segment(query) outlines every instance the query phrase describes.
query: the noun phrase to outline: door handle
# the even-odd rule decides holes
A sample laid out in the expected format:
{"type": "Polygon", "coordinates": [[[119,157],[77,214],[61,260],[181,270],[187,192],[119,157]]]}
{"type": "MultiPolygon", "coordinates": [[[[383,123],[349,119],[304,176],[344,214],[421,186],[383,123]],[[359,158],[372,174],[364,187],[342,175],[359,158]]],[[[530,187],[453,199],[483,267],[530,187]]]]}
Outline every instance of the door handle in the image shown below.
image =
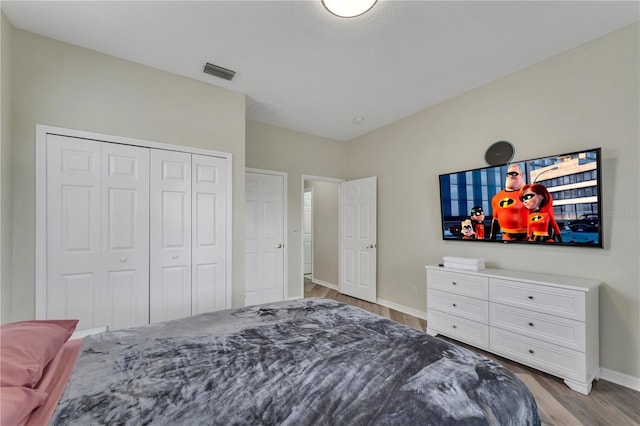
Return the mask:
{"type": "Polygon", "coordinates": [[[278,248],[282,248],[285,246],[281,243],[277,244],[274,248],[280,249],[278,248]]]}
{"type": "Polygon", "coordinates": [[[370,244],[366,246],[366,249],[372,249],[377,247],[377,244],[373,243],[374,244],[370,244]]]}

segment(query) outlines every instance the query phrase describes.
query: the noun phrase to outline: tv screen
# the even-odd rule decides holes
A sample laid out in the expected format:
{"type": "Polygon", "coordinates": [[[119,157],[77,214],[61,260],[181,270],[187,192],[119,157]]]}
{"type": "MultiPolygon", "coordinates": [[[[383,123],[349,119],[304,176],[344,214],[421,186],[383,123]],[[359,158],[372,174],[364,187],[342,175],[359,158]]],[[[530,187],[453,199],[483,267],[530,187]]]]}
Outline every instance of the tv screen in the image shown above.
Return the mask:
{"type": "Polygon", "coordinates": [[[488,167],[439,175],[440,187],[443,240],[452,240],[575,246],[602,247],[601,172],[601,148],[587,150],[510,163],[505,165],[488,167]]]}

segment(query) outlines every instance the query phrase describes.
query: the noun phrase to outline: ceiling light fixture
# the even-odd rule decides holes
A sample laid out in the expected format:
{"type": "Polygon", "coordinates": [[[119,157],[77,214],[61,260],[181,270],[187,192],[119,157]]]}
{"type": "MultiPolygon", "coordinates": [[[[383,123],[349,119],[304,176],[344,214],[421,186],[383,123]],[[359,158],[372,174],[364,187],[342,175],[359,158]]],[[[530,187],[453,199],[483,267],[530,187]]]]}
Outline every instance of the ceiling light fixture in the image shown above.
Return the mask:
{"type": "Polygon", "coordinates": [[[378,0],[322,0],[323,6],[331,13],[339,17],[344,17],[346,18],[355,17],[363,14],[370,10],[378,0]]]}

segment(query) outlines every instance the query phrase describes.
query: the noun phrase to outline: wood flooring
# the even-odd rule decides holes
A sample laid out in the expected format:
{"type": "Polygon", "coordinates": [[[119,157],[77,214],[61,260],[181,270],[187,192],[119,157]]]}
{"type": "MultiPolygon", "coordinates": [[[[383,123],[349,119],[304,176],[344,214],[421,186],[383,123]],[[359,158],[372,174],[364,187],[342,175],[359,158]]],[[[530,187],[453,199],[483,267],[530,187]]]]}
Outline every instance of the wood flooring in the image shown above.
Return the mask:
{"type": "MultiPolygon", "coordinates": [[[[640,425],[640,392],[603,380],[595,381],[590,395],[586,396],[571,390],[560,379],[453,340],[438,336],[481,354],[499,363],[514,372],[529,388],[536,399],[543,424],[552,426],[597,425],[609,426],[640,425]]],[[[305,297],[321,297],[336,300],[356,306],[365,310],[422,331],[426,331],[426,321],[422,319],[382,306],[343,295],[330,288],[315,284],[305,278],[305,297]]]]}

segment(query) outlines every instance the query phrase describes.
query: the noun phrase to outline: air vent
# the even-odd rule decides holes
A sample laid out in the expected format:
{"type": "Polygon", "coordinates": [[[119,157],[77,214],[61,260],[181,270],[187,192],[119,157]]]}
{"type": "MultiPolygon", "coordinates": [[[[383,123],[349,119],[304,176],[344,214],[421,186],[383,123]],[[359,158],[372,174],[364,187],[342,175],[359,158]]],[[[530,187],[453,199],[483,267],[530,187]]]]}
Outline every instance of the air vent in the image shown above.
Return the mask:
{"type": "Polygon", "coordinates": [[[211,75],[230,81],[234,77],[236,72],[210,63],[207,63],[204,68],[204,72],[211,75]]]}

